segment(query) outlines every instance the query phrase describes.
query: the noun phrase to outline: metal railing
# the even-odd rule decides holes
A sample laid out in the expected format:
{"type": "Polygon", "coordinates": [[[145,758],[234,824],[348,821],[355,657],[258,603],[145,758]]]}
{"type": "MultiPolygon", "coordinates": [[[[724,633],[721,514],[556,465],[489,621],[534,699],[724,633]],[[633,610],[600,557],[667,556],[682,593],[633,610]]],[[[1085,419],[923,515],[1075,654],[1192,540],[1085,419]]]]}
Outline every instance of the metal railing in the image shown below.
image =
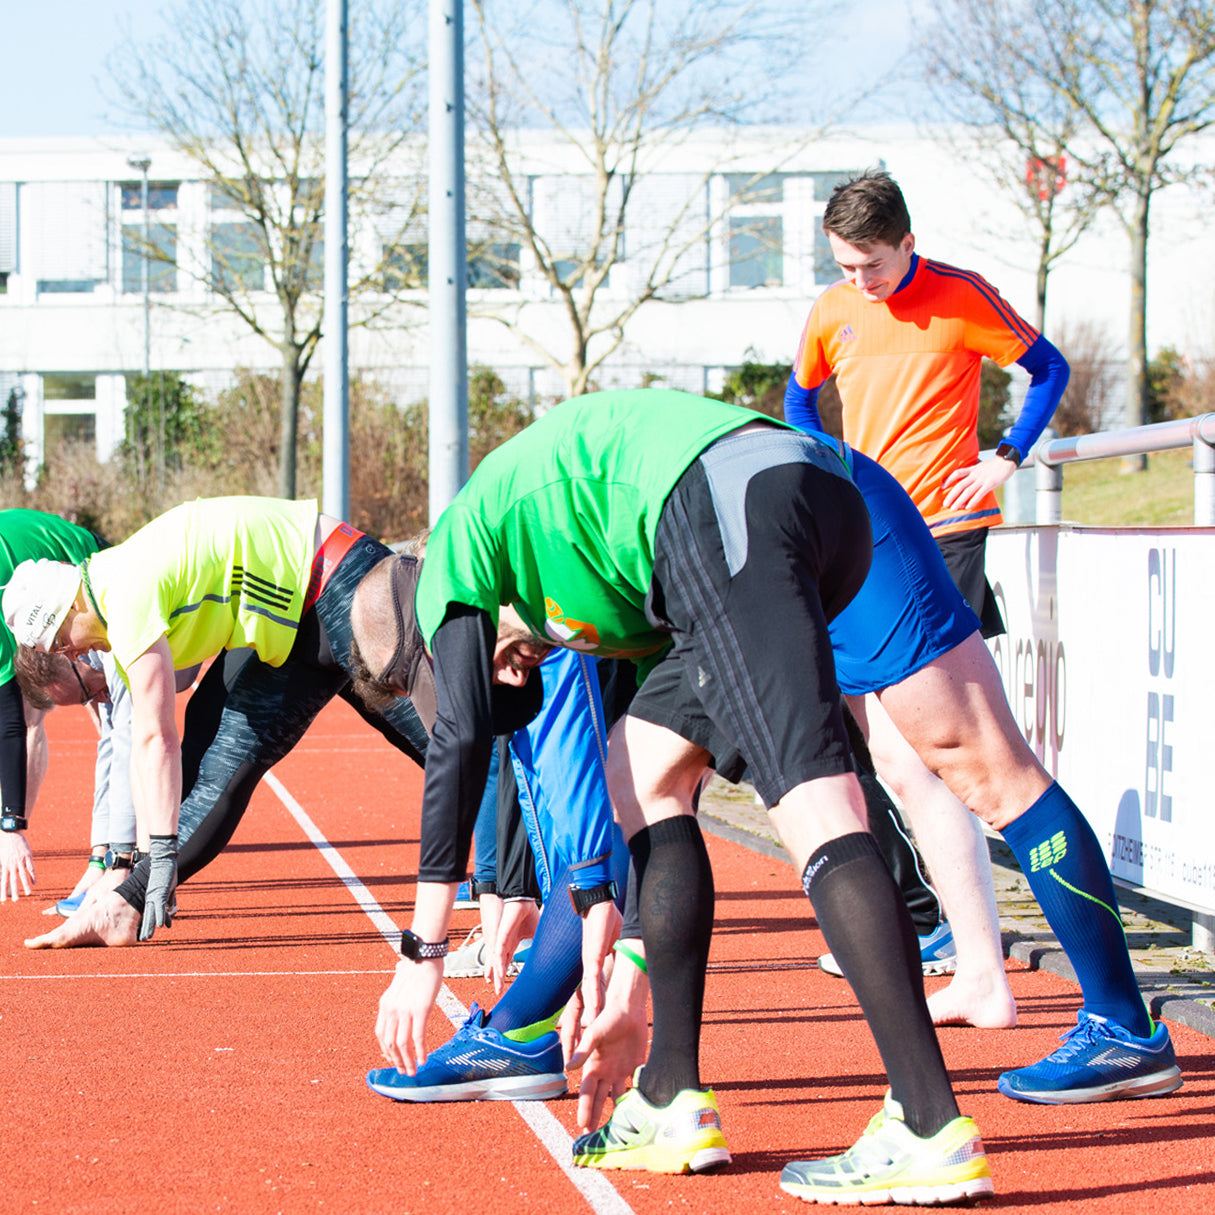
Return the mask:
{"type": "Polygon", "coordinates": [[[1194,417],[1127,429],[1065,438],[1043,437],[1005,487],[1004,518],[1009,523],[1056,525],[1062,521],[1063,466],[1071,462],[1193,448],[1194,521],[1195,526],[1215,526],[1215,412],[1194,417]],[[1029,491],[1028,469],[1034,469],[1033,490],[1029,491]]]}

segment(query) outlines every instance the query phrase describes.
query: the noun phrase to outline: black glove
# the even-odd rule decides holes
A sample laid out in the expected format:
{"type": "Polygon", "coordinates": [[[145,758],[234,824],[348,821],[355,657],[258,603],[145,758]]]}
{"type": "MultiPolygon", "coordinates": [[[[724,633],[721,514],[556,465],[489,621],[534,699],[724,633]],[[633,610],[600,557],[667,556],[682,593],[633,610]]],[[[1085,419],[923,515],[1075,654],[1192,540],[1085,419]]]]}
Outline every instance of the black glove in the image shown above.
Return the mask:
{"type": "Polygon", "coordinates": [[[178,836],[174,834],[169,836],[150,836],[150,869],[145,904],[138,940],[143,941],[152,939],[156,927],[170,927],[176,910],[174,894],[177,883],[178,836]]]}

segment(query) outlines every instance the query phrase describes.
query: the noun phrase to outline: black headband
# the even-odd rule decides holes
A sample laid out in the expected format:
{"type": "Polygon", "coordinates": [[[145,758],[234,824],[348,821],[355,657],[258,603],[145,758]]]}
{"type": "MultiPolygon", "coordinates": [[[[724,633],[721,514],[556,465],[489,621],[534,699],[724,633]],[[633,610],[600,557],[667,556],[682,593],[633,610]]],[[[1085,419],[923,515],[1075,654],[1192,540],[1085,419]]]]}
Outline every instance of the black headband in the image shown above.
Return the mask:
{"type": "Polygon", "coordinates": [[[392,617],[396,630],[396,641],[393,654],[378,677],[379,682],[404,691],[409,697],[428,731],[433,728],[436,710],[436,698],[432,668],[416,619],[414,601],[420,568],[417,557],[397,556],[390,577],[392,617]]]}

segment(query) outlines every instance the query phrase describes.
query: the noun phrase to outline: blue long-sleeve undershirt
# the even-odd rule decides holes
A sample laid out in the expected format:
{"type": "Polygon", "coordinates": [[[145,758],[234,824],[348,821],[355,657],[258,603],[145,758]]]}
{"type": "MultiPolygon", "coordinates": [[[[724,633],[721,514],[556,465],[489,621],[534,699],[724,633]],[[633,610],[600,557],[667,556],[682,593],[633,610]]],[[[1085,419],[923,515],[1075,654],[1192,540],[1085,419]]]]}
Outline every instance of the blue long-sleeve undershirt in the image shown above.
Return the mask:
{"type": "MultiPolygon", "coordinates": [[[[1005,439],[1022,459],[1038,440],[1055,411],[1069,380],[1070,368],[1062,353],[1044,336],[1040,335],[1016,363],[1030,373],[1030,383],[1021,409],[1005,439]]],[[[784,397],[785,420],[804,431],[824,429],[816,406],[819,388],[807,388],[798,383],[795,373],[791,373],[784,397]]]]}

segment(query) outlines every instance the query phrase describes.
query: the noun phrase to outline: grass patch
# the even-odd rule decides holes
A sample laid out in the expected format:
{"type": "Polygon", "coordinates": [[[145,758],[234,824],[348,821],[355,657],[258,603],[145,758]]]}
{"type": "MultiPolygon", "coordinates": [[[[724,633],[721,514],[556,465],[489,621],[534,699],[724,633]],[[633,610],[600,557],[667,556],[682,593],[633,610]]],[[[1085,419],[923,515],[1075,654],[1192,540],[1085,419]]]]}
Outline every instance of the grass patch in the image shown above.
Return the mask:
{"type": "Polygon", "coordinates": [[[1189,526],[1193,524],[1194,483],[1191,448],[1148,455],[1148,469],[1141,473],[1123,472],[1122,457],[1075,462],[1063,466],[1062,518],[1064,523],[1093,526],[1189,526]]]}

